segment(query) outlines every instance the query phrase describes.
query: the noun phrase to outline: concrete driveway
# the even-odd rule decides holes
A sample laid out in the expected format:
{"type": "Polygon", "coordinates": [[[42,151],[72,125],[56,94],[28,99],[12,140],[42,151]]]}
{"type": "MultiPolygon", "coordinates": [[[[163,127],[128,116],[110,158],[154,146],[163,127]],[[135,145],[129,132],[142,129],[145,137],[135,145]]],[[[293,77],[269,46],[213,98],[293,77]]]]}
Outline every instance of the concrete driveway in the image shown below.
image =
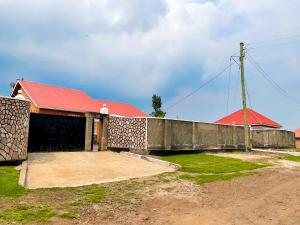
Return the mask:
{"type": "Polygon", "coordinates": [[[175,169],[166,166],[154,164],[144,160],[121,154],[108,151],[103,152],[67,152],[45,153],[31,153],[28,155],[27,168],[23,165],[21,174],[25,174],[22,179],[26,176],[25,182],[25,186],[31,189],[38,188],[61,187],[66,187],[79,186],[125,180],[128,179],[156,175],[165,172],[171,172],[175,169]]]}

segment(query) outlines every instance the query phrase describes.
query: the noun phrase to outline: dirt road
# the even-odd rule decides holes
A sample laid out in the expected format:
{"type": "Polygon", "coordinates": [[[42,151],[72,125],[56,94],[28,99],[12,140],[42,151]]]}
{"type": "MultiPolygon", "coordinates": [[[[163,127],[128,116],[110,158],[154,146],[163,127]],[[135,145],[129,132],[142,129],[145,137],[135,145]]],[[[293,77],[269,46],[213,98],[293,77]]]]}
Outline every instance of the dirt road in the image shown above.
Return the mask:
{"type": "Polygon", "coordinates": [[[215,225],[225,225],[229,224],[236,225],[261,224],[300,225],[300,167],[291,165],[287,166],[283,164],[277,168],[269,168],[261,170],[256,174],[251,176],[241,177],[231,181],[222,181],[199,186],[189,182],[183,181],[173,181],[170,183],[164,183],[160,182],[151,186],[149,192],[151,194],[135,202],[131,202],[122,206],[117,206],[113,205],[104,207],[100,207],[96,205],[87,207],[74,222],[77,224],[121,224],[125,225],[132,224],[148,224],[165,225],[169,224],[182,225],[192,225],[196,224],[215,225]]]}

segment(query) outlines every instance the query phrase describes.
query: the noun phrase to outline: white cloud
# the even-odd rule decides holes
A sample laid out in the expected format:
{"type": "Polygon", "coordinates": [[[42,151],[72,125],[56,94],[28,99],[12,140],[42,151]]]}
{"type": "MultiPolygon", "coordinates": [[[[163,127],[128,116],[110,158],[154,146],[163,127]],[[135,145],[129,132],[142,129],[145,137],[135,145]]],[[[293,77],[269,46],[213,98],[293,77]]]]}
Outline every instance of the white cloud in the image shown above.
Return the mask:
{"type": "MultiPolygon", "coordinates": [[[[237,49],[240,41],[252,42],[297,34],[300,29],[300,15],[298,11],[300,7],[300,0],[254,0],[250,1],[238,0],[229,0],[209,1],[199,0],[102,0],[46,0],[36,1],[0,0],[0,50],[2,54],[12,56],[22,60],[31,65],[47,70],[53,68],[62,73],[73,74],[70,77],[107,86],[112,90],[124,95],[142,99],[148,98],[152,93],[163,90],[175,89],[176,96],[182,96],[181,89],[191,89],[197,85],[191,80],[190,85],[170,87],[167,85],[174,79],[182,80],[191,79],[189,74],[182,74],[174,77],[174,68],[182,62],[192,62],[204,72],[198,75],[205,80],[218,71],[228,63],[229,57],[237,49]]],[[[285,87],[289,88],[294,95],[299,95],[299,91],[295,84],[300,81],[298,76],[300,56],[299,44],[264,50],[253,51],[253,55],[275,79],[285,87]]],[[[263,106],[262,97],[258,94],[266,94],[263,88],[257,88],[258,105],[263,106]]],[[[205,95],[214,104],[218,105],[220,100],[212,98],[211,93],[205,95]]],[[[186,107],[192,111],[198,108],[192,104],[186,107]]],[[[260,87],[260,83],[254,83],[253,86],[260,87]]],[[[255,78],[252,82],[258,82],[255,78]]]]}

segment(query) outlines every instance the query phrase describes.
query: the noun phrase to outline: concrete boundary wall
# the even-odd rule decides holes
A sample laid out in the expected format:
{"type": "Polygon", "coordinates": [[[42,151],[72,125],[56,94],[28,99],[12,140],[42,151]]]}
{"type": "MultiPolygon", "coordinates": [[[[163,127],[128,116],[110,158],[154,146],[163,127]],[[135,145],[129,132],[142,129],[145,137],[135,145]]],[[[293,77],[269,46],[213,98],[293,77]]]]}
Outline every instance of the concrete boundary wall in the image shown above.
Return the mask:
{"type": "Polygon", "coordinates": [[[244,132],[243,127],[240,126],[224,125],[209,123],[175,120],[167,119],[147,118],[147,149],[152,151],[159,150],[196,150],[235,149],[244,148],[244,132]]]}
{"type": "Polygon", "coordinates": [[[252,147],[257,148],[279,148],[277,149],[284,148],[294,148],[295,146],[295,133],[290,131],[282,130],[251,130],[251,141],[252,147]]]}
{"type": "MultiPolygon", "coordinates": [[[[115,148],[128,149],[132,152],[146,154],[152,151],[179,151],[202,150],[233,150],[244,149],[244,127],[236,125],[225,125],[219,124],[168,119],[152,118],[153,117],[145,118],[110,117],[109,122],[108,142],[108,147],[115,148]],[[114,132],[109,130],[113,128],[114,132]]],[[[293,132],[282,130],[251,130],[250,135],[252,146],[256,148],[288,148],[295,147],[295,138],[293,132]]]]}

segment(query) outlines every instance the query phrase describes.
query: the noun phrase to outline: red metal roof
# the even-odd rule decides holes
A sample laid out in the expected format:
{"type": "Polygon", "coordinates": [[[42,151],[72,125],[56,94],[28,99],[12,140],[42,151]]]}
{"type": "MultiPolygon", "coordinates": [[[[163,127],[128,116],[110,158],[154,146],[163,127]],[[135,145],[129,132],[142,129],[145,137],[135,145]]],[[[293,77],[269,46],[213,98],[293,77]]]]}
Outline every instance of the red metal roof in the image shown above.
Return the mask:
{"type": "Polygon", "coordinates": [[[73,89],[55,86],[22,80],[19,80],[18,83],[22,86],[24,90],[31,99],[34,104],[39,108],[61,110],[65,111],[82,112],[99,112],[104,103],[109,110],[110,115],[116,115],[134,117],[147,117],[148,115],[135,107],[129,104],[96,99],[92,98],[82,91],[73,89]]]}
{"type": "MultiPolygon", "coordinates": [[[[279,128],[282,127],[281,125],[274,121],[260,114],[253,110],[248,108],[247,110],[248,124],[251,125],[259,125],[271,127],[275,128],[279,128]]],[[[228,124],[232,125],[233,124],[238,125],[242,125],[244,124],[243,117],[243,110],[241,109],[215,122],[216,123],[224,124],[228,124]]]]}
{"type": "Polygon", "coordinates": [[[296,138],[300,138],[300,128],[299,128],[294,131],[295,135],[296,138]]]}

